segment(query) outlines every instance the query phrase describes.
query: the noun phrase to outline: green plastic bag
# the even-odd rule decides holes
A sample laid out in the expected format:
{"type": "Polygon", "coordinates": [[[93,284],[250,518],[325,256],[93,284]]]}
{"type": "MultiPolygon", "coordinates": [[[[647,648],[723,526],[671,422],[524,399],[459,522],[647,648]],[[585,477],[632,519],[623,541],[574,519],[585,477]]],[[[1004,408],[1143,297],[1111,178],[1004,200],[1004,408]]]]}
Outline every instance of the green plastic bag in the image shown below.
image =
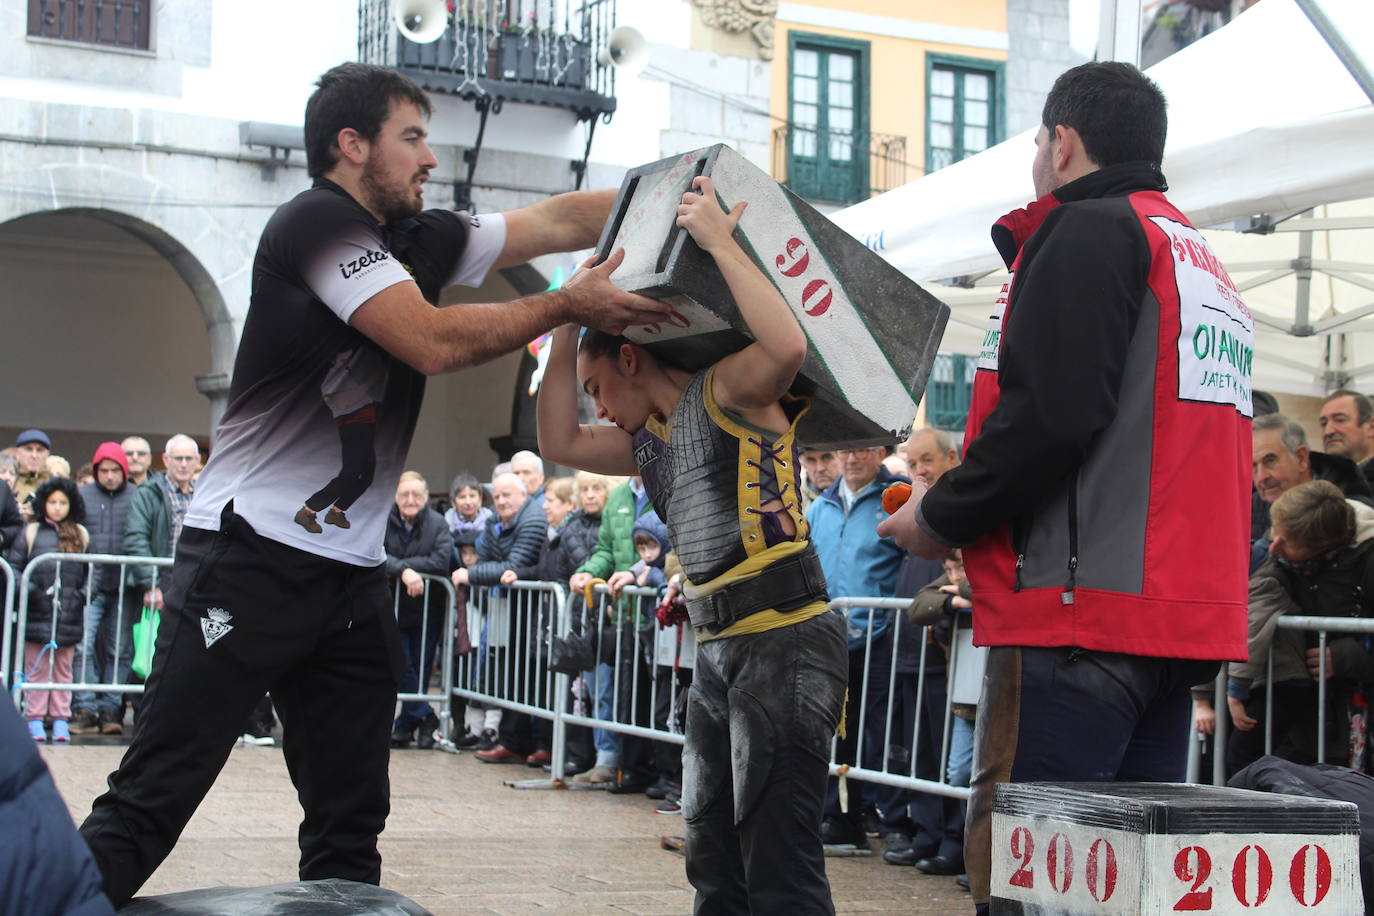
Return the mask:
{"type": "Polygon", "coordinates": [[[160,612],[146,605],[142,611],[141,619],[133,624],[132,633],[134,652],[132,671],[142,679],[146,680],[151,670],[160,618],[160,612]]]}

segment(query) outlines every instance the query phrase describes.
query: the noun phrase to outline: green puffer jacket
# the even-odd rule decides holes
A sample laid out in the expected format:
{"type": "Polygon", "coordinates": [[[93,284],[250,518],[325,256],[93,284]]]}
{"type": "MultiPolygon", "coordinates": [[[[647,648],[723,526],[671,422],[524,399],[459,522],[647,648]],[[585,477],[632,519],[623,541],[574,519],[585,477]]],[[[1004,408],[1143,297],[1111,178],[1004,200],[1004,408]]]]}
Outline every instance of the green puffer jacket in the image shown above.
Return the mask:
{"type": "Polygon", "coordinates": [[[628,571],[639,559],[633,540],[633,528],[639,514],[652,508],[647,499],[640,513],[635,512],[635,495],[627,482],[611,491],[601,517],[601,522],[596,545],[592,553],[576,571],[589,573],[595,578],[608,579],[615,571],[628,571]]]}
{"type": "MultiPolygon", "coordinates": [[[[130,556],[171,557],[169,548],[171,535],[170,514],[166,490],[166,474],[159,472],[150,475],[137,491],[129,507],[126,526],[122,541],[123,553],[130,556]]],[[[155,571],[160,572],[159,581],[166,578],[171,569],[148,566],[130,566],[126,582],[128,587],[149,590],[153,585],[155,571]]]]}

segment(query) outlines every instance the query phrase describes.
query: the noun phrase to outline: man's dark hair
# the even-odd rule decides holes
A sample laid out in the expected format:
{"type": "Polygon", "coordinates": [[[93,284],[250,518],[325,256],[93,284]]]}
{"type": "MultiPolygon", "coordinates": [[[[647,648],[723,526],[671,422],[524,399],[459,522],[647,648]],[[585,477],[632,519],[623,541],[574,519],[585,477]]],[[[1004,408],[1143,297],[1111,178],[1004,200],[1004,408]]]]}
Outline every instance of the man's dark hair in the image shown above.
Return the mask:
{"type": "Polygon", "coordinates": [[[1374,417],[1374,408],[1369,397],[1361,393],[1346,389],[1338,389],[1326,395],[1323,401],[1323,406],[1335,399],[1346,396],[1353,398],[1357,414],[1357,423],[1362,425],[1370,421],[1371,417],[1374,417]]]}
{"type": "Polygon", "coordinates": [[[1048,95],[1042,113],[1042,123],[1051,132],[1059,125],[1075,128],[1082,140],[1085,152],[1100,167],[1141,160],[1158,165],[1162,160],[1167,131],[1166,101],[1158,86],[1134,66],[1120,62],[1108,61],[1083,64],[1060,75],[1048,95]]]}
{"type": "Polygon", "coordinates": [[[351,61],[332,68],[320,77],[306,107],[304,129],[308,175],[317,178],[332,168],[338,160],[337,135],[344,128],[352,128],[369,141],[375,140],[390,112],[393,101],[414,103],[427,118],[433,113],[431,103],[418,85],[393,69],[351,61]]]}

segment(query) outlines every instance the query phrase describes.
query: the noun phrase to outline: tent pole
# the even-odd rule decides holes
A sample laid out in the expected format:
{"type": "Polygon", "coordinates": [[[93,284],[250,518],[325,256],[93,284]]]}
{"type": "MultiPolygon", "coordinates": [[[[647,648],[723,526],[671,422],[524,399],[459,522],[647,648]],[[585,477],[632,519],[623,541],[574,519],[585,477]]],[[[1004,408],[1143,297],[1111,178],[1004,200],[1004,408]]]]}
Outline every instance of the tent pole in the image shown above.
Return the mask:
{"type": "MultiPolygon", "coordinates": [[[[1313,238],[1313,231],[1299,231],[1299,255],[1293,262],[1296,285],[1295,314],[1293,333],[1297,336],[1310,336],[1313,332],[1310,319],[1313,238]]],[[[1300,218],[1306,218],[1313,213],[1309,210],[1300,218]]],[[[1331,368],[1328,360],[1327,371],[1331,368]]]]}
{"type": "Polygon", "coordinates": [[[1140,0],[1101,0],[1098,49],[1097,59],[1101,61],[1119,61],[1129,63],[1138,67],[1140,63],[1141,9],[1140,0]]]}
{"type": "MultiPolygon", "coordinates": [[[[1306,15],[1316,29],[1370,100],[1374,103],[1374,74],[1353,48],[1326,14],[1317,0],[1295,0],[1296,4],[1306,15]]],[[[1104,0],[1104,9],[1108,1],[1104,0]]]]}

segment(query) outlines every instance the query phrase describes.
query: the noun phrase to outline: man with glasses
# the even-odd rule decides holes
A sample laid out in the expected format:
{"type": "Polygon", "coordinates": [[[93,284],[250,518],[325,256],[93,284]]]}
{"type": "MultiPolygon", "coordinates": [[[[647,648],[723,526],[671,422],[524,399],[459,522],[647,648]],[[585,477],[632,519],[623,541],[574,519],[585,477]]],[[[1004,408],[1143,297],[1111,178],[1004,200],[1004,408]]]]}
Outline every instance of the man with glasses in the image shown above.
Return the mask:
{"type": "MultiPolygon", "coordinates": [[[[172,557],[194,489],[194,478],[201,462],[199,446],[190,436],[178,434],[169,439],[162,457],[166,471],[151,474],[135,495],[123,539],[123,553],[132,556],[172,557]]],[[[163,607],[162,591],[154,574],[156,567],[130,567],[129,585],[141,592],[144,605],[159,610],[163,607]]]]}
{"type": "Polygon", "coordinates": [[[151,462],[151,447],[146,439],[136,436],[130,436],[120,444],[128,462],[129,472],[128,482],[134,486],[141,486],[147,481],[151,462]]]}
{"type": "MultiPolygon", "coordinates": [[[[894,595],[904,551],[891,541],[877,536],[876,527],[883,520],[882,493],[890,485],[908,480],[891,473],[883,464],[890,449],[880,446],[837,450],[841,476],[812,503],[806,512],[814,545],[832,597],[849,596],[889,597],[894,595]]],[[[859,741],[863,740],[862,765],[867,768],[883,768],[883,724],[888,703],[888,686],[892,660],[892,611],[856,607],[848,613],[849,685],[845,712],[846,736],[837,744],[837,762],[854,764],[859,741]],[[864,723],[859,723],[860,702],[864,695],[866,660],[868,669],[868,693],[864,723]]],[[[827,845],[868,847],[861,812],[866,806],[860,784],[850,786],[848,810],[842,810],[837,779],[831,778],[821,835],[827,845]]]]}

